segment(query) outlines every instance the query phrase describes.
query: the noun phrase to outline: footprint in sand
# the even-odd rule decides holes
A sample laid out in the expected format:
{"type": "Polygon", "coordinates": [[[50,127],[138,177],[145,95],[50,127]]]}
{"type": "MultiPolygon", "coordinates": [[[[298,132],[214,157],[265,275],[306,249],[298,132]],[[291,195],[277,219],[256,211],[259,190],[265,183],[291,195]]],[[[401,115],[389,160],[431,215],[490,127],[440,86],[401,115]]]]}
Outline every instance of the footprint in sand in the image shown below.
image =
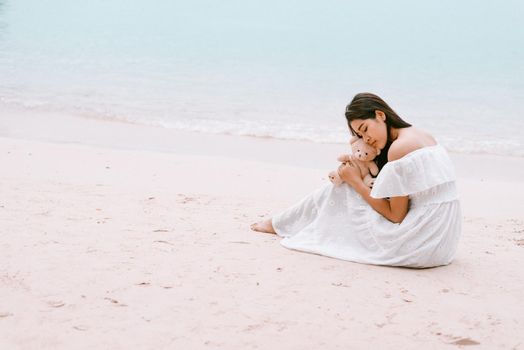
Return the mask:
{"type": "Polygon", "coordinates": [[[57,308],[61,307],[65,305],[65,303],[59,300],[55,300],[53,301],[48,301],[47,303],[50,307],[57,308]]]}
{"type": "Polygon", "coordinates": [[[478,342],[469,338],[462,338],[460,339],[450,343],[455,345],[462,346],[476,345],[480,345],[480,342],[478,342]]]}
{"type": "Polygon", "coordinates": [[[515,242],[516,245],[519,246],[524,247],[524,239],[516,239],[515,242]]]}

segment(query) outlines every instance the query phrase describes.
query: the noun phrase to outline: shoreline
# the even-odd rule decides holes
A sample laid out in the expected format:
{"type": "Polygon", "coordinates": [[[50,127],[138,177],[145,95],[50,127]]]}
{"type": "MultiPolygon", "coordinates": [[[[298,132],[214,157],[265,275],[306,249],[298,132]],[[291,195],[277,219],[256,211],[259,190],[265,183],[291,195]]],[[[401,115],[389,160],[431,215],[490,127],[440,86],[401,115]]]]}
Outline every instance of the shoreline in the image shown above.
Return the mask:
{"type": "MultiPolygon", "coordinates": [[[[241,166],[234,161],[262,164],[265,168],[275,166],[293,168],[296,175],[291,179],[279,179],[279,186],[291,190],[296,187],[298,199],[326,180],[327,173],[338,166],[337,155],[349,152],[345,144],[322,144],[304,141],[294,141],[241,136],[206,134],[168,129],[157,127],[79,117],[53,113],[47,114],[26,113],[21,114],[5,111],[0,116],[0,137],[61,145],[78,145],[88,147],[135,152],[163,153],[167,155],[205,157],[215,160],[221,159],[233,162],[232,168],[241,166]],[[311,187],[300,187],[293,179],[303,179],[300,169],[314,173],[318,181],[311,183],[311,187]]],[[[524,195],[521,184],[524,180],[524,158],[508,156],[449,153],[456,168],[459,192],[476,195],[462,196],[463,208],[467,216],[498,218],[504,217],[521,218],[524,207],[516,205],[524,195]]]]}
{"type": "Polygon", "coordinates": [[[186,134],[163,129],[67,117],[9,115],[0,119],[0,158],[2,162],[0,214],[2,240],[0,251],[5,263],[0,266],[0,347],[14,349],[171,348],[262,348],[303,349],[365,347],[413,349],[473,345],[483,348],[518,348],[523,345],[524,307],[521,292],[524,288],[524,217],[524,175],[524,160],[507,157],[451,154],[457,173],[464,218],[463,233],[455,261],[450,266],[421,270],[364,265],[288,250],[279,245],[279,237],[249,231],[249,224],[277,213],[327,181],[326,174],[336,163],[339,148],[329,145],[217,135],[186,134]],[[499,170],[510,166],[510,173],[499,170]]]}
{"type": "MultiPolygon", "coordinates": [[[[169,153],[219,156],[314,168],[329,167],[337,164],[336,158],[338,154],[347,152],[348,146],[344,144],[332,143],[318,143],[300,140],[288,140],[258,137],[183,131],[114,120],[108,120],[50,112],[32,111],[19,108],[8,108],[0,111],[0,137],[4,137],[55,143],[78,144],[119,149],[165,152],[169,153]],[[296,157],[291,154],[300,151],[308,152],[306,157],[296,157]],[[249,153],[245,148],[257,150],[249,153]],[[195,138],[203,141],[195,143],[195,138]],[[314,161],[306,160],[312,156],[314,161]]],[[[524,163],[524,157],[508,155],[507,156],[485,153],[459,153],[447,150],[451,156],[456,159],[456,163],[468,162],[468,170],[458,174],[466,176],[487,170],[487,177],[507,181],[520,181],[524,176],[524,172],[521,168],[524,163]],[[494,167],[474,166],[476,162],[493,163],[494,167]],[[494,166],[510,167],[511,171],[497,171],[494,166]],[[475,171],[470,171],[473,166],[475,171]]]]}

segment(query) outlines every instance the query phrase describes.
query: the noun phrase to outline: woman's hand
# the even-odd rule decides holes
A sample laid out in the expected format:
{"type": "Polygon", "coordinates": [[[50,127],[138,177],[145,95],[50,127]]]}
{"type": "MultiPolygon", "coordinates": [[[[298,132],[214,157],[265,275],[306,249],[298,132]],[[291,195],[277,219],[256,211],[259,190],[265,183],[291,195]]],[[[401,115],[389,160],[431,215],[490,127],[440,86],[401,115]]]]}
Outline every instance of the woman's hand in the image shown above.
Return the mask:
{"type": "Polygon", "coordinates": [[[362,182],[360,170],[358,166],[350,159],[349,160],[341,164],[338,169],[338,172],[341,179],[348,184],[353,187],[357,184],[362,182]]]}

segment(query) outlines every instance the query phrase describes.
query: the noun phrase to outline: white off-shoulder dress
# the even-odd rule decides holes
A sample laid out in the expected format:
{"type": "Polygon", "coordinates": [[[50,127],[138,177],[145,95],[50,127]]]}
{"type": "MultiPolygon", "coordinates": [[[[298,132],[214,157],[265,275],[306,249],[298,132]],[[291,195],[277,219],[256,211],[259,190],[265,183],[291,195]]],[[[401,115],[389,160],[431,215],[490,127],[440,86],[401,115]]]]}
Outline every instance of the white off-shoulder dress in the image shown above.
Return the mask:
{"type": "Polygon", "coordinates": [[[273,218],[271,222],[278,235],[284,237],[281,242],[284,247],[350,261],[369,264],[422,268],[449,264],[453,260],[461,233],[461,210],[456,187],[454,167],[445,149],[439,144],[415,150],[398,160],[387,162],[376,179],[370,195],[375,198],[384,198],[409,195],[409,212],[400,224],[392,223],[377,212],[350,186],[344,183],[338,187],[330,183],[307,196],[301,201],[273,218]]]}

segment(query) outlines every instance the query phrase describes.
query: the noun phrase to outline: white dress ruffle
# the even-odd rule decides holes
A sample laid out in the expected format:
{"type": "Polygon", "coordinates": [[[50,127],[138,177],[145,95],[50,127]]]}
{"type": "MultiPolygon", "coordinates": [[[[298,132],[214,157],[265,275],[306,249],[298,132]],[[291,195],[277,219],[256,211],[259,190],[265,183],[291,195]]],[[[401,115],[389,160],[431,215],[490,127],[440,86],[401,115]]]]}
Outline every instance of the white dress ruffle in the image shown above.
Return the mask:
{"type": "Polygon", "coordinates": [[[439,145],[419,149],[398,160],[389,162],[384,166],[375,181],[371,196],[377,198],[383,198],[409,195],[410,203],[408,214],[400,224],[392,223],[374,210],[359,194],[346,184],[335,186],[329,183],[306,197],[300,202],[273,218],[272,223],[278,235],[284,237],[280,244],[288,248],[361,263],[422,268],[450,264],[455,254],[461,232],[461,210],[456,187],[453,165],[445,149],[439,145]]]}

